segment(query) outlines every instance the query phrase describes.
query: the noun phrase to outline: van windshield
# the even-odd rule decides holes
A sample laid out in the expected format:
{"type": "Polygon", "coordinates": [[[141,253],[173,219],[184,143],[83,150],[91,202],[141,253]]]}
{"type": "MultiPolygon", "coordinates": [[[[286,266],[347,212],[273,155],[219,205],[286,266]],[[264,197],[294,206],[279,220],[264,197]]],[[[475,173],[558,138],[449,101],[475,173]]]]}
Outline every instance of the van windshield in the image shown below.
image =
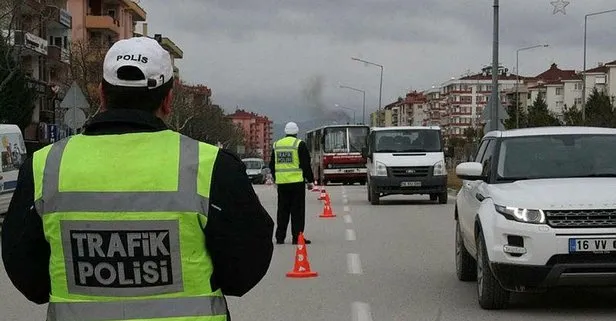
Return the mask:
{"type": "Polygon", "coordinates": [[[440,152],[442,151],[440,131],[436,130],[426,130],[419,129],[415,130],[395,130],[377,131],[375,134],[375,152],[440,152]]]}

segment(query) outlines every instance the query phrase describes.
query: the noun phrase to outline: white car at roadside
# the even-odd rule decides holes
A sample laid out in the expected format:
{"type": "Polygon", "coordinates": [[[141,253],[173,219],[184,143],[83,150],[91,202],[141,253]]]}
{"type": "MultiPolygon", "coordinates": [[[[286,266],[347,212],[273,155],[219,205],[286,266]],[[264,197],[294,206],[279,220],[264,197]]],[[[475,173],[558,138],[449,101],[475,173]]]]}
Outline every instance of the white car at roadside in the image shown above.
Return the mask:
{"type": "Polygon", "coordinates": [[[537,292],[560,286],[616,286],[616,129],[583,127],[543,127],[490,132],[483,138],[474,162],[461,163],[457,166],[456,173],[464,182],[457,196],[455,210],[456,232],[456,276],[463,281],[477,281],[478,304],[485,309],[506,309],[511,292],[537,292]]]}

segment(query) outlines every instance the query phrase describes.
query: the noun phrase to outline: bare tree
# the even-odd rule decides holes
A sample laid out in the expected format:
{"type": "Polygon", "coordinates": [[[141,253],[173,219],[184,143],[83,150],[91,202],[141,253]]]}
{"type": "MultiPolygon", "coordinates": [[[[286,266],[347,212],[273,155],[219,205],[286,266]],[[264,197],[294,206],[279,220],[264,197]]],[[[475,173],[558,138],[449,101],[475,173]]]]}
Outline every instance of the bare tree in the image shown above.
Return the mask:
{"type": "Polygon", "coordinates": [[[64,86],[68,87],[75,81],[83,92],[87,101],[90,106],[90,110],[86,112],[89,119],[98,112],[101,104],[99,86],[103,79],[103,61],[108,49],[99,43],[80,41],[72,42],[70,53],[70,72],[63,80],[64,86]]]}
{"type": "Polygon", "coordinates": [[[177,81],[174,86],[173,90],[172,113],[167,123],[170,128],[181,133],[186,127],[190,121],[196,117],[198,113],[203,112],[203,106],[197,106],[198,101],[194,98],[195,94],[184,82],[177,81]]]}

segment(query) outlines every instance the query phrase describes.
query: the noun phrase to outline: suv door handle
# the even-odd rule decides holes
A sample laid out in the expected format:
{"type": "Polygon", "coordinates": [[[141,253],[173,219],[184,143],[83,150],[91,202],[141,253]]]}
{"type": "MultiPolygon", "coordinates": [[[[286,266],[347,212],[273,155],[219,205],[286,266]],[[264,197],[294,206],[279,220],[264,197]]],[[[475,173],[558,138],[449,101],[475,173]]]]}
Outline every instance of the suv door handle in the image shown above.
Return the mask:
{"type": "Polygon", "coordinates": [[[485,198],[482,194],[478,193],[476,193],[475,197],[477,197],[475,198],[481,202],[484,200],[485,200],[485,198]]]}

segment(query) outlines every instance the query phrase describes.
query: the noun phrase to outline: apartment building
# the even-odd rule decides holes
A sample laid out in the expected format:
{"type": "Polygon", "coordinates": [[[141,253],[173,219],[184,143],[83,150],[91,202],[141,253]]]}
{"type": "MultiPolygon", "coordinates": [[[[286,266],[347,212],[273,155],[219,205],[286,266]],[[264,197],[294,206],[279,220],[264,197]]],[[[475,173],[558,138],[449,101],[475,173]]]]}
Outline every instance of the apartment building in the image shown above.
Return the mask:
{"type": "Polygon", "coordinates": [[[430,89],[425,91],[424,94],[426,97],[426,102],[424,106],[424,122],[426,126],[440,126],[445,119],[445,107],[443,103],[443,99],[441,96],[441,92],[440,88],[434,86],[430,89]]]}
{"type": "MultiPolygon", "coordinates": [[[[429,117],[428,122],[436,125],[436,119],[439,118],[439,124],[443,129],[444,134],[447,138],[464,136],[464,131],[470,127],[479,127],[483,121],[481,117],[483,110],[486,106],[492,90],[492,66],[487,66],[482,69],[480,73],[473,74],[457,78],[453,78],[443,83],[440,87],[440,91],[437,96],[434,88],[427,92],[426,95],[431,94],[431,99],[432,103],[428,103],[428,107],[426,113],[429,117]]],[[[510,73],[507,68],[500,66],[498,72],[500,98],[503,104],[506,100],[506,93],[516,86],[516,75],[510,73]]]]}
{"type": "Polygon", "coordinates": [[[611,99],[613,104],[616,100],[616,60],[608,63],[598,63],[597,67],[585,71],[586,85],[586,98],[588,98],[592,92],[593,89],[596,88],[600,91],[604,91],[611,99]]]}
{"type": "Polygon", "coordinates": [[[270,160],[273,134],[273,122],[268,119],[268,117],[251,112],[246,111],[238,108],[233,114],[227,116],[235,124],[243,129],[246,146],[245,145],[247,151],[249,150],[255,152],[267,162],[270,160]]]}
{"type": "Polygon", "coordinates": [[[573,70],[564,70],[559,68],[554,62],[547,70],[534,77],[525,79],[523,86],[527,88],[526,99],[527,97],[527,106],[532,105],[537,98],[541,94],[547,105],[549,110],[553,112],[558,116],[562,116],[564,107],[566,106],[571,107],[575,105],[581,106],[582,102],[582,93],[583,83],[581,74],[573,70]]]}
{"type": "Polygon", "coordinates": [[[14,8],[9,17],[5,21],[12,23],[2,25],[2,31],[8,45],[13,47],[21,69],[28,79],[30,86],[36,90],[38,95],[34,105],[34,109],[31,124],[24,129],[24,138],[29,146],[35,146],[48,141],[49,134],[57,120],[56,107],[63,98],[63,94],[60,89],[63,79],[68,72],[69,64],[68,47],[70,32],[72,25],[72,15],[68,12],[66,0],[21,0],[14,8]]]}
{"type": "Polygon", "coordinates": [[[147,15],[144,9],[138,4],[131,0],[68,0],[68,9],[73,15],[72,41],[85,41],[92,45],[97,45],[103,48],[109,48],[116,40],[129,38],[134,36],[136,23],[146,21],[147,15]]]}

